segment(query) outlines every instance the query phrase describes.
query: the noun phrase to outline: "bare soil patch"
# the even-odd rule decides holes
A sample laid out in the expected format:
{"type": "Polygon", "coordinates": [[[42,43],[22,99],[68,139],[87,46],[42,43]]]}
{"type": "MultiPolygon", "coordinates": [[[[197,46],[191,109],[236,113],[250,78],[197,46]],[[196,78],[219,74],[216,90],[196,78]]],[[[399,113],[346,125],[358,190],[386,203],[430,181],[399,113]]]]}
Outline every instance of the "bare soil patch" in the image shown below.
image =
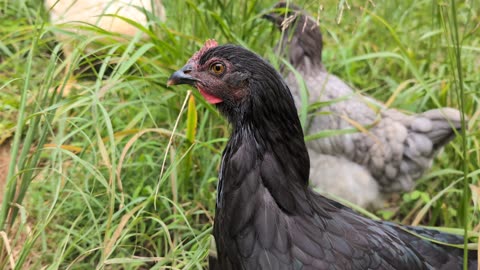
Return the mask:
{"type": "Polygon", "coordinates": [[[10,162],[10,158],[11,144],[10,140],[6,140],[0,146],[0,205],[3,200],[3,196],[6,183],[7,173],[8,175],[8,169],[10,162]]]}

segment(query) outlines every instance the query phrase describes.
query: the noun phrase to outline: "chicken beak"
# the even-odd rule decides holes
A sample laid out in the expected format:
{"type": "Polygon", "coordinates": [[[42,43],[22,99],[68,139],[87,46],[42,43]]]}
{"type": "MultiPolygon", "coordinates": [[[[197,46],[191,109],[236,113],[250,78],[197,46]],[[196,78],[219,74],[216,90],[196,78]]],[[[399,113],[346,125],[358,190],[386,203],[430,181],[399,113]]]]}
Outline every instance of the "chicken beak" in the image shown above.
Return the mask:
{"type": "Polygon", "coordinates": [[[267,14],[262,15],[262,18],[268,20],[272,22],[276,22],[276,16],[270,13],[265,13],[267,14]]]}
{"type": "Polygon", "coordinates": [[[182,69],[178,70],[171,75],[167,82],[167,86],[175,85],[184,84],[194,85],[194,83],[199,80],[195,78],[188,74],[193,70],[193,66],[190,64],[186,64],[182,69]]]}
{"type": "Polygon", "coordinates": [[[277,4],[269,10],[262,15],[262,19],[265,19],[271,22],[278,27],[281,27],[285,19],[291,15],[288,15],[288,11],[292,11],[287,8],[288,7],[278,6],[278,4],[277,4]]]}

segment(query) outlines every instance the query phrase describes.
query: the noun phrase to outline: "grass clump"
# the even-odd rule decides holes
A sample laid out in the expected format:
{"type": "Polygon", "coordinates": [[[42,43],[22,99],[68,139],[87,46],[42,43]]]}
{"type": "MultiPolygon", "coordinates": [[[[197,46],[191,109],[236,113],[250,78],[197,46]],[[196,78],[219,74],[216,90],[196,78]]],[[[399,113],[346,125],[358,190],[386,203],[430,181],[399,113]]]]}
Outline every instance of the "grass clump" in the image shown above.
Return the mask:
{"type": "MultiPolygon", "coordinates": [[[[261,14],[273,5],[275,1],[166,1],[167,19],[165,23],[155,19],[152,26],[141,30],[149,38],[136,37],[119,41],[114,35],[85,24],[88,36],[71,36],[78,40],[69,71],[59,43],[54,40],[54,33],[66,29],[48,23],[42,1],[27,0],[13,1],[1,0],[0,9],[0,134],[12,140],[12,160],[16,160],[10,169],[0,219],[2,228],[0,268],[28,269],[203,269],[206,265],[205,256],[209,253],[218,166],[228,133],[228,126],[214,108],[188,87],[169,89],[165,84],[172,71],[177,69],[209,38],[243,45],[272,60],[276,57],[273,48],[280,35],[269,23],[261,19],[261,14]],[[78,81],[69,94],[62,96],[71,75],[78,81]]],[[[414,191],[402,195],[397,206],[373,213],[399,222],[477,230],[476,205],[464,189],[466,184],[478,185],[479,160],[478,107],[480,44],[478,7],[469,2],[457,3],[455,19],[451,17],[451,2],[423,1],[371,1],[358,3],[328,0],[321,2],[296,1],[319,18],[325,41],[324,62],[327,68],[360,91],[386,102],[395,94],[390,106],[414,112],[445,106],[462,109],[469,118],[464,137],[454,140],[436,160],[432,169],[417,185],[414,191]],[[452,30],[458,31],[458,37],[452,38],[452,30]]]]}

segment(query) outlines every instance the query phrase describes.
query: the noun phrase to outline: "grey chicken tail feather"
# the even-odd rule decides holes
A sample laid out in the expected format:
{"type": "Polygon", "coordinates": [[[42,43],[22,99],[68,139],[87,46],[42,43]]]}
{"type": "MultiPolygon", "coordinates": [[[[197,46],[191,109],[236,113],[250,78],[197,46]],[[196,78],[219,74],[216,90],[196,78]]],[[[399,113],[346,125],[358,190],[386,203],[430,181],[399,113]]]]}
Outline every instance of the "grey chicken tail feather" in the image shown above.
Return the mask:
{"type": "MultiPolygon", "coordinates": [[[[443,108],[439,109],[435,109],[427,111],[418,115],[417,119],[426,118],[431,123],[431,127],[429,131],[424,134],[432,141],[434,150],[437,150],[455,138],[457,132],[461,130],[462,122],[461,116],[461,112],[455,109],[451,108],[443,108]]],[[[419,123],[414,123],[418,121],[414,121],[412,125],[412,129],[418,128],[423,129],[415,124],[421,124],[419,123]]]]}

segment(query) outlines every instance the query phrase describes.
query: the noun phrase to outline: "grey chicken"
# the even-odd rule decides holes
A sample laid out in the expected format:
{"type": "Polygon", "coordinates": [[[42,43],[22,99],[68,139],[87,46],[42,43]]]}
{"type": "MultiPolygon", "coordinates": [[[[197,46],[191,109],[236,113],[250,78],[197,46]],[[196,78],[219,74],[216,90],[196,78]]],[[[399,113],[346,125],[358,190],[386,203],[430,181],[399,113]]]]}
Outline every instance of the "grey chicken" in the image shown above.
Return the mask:
{"type": "MultiPolygon", "coordinates": [[[[218,257],[209,259],[210,269],[237,270],[319,270],[327,269],[374,270],[448,270],[463,269],[463,250],[423,239],[419,235],[450,244],[463,244],[463,237],[418,227],[409,227],[365,218],[350,209],[315,192],[308,187],[309,171],[309,159],[301,126],[290,90],[281,76],[271,65],[254,53],[239,46],[229,45],[218,46],[215,41],[208,41],[203,48],[193,55],[183,68],[172,74],[166,85],[188,84],[197,88],[207,102],[213,104],[230,121],[232,132],[222,156],[219,177],[213,234],[215,238],[218,257]]],[[[472,250],[468,252],[468,269],[477,269],[477,252],[472,250]]]]}
{"type": "MultiPolygon", "coordinates": [[[[420,114],[408,115],[394,109],[389,109],[373,99],[359,95],[341,79],[327,72],[322,63],[322,36],[318,25],[314,19],[306,15],[298,7],[281,2],[275,6],[275,11],[264,16],[285,33],[278,45],[280,50],[302,77],[309,92],[308,103],[325,102],[326,105],[308,116],[306,130],[306,134],[316,134],[323,130],[345,130],[363,126],[365,130],[318,139],[307,142],[311,165],[310,177],[311,184],[323,192],[336,195],[363,207],[378,207],[386,196],[391,193],[410,190],[414,184],[432,164],[432,160],[442,147],[455,137],[455,130],[461,129],[461,115],[458,110],[450,108],[433,109],[420,114]]],[[[292,92],[297,108],[301,107],[299,82],[292,71],[286,75],[286,81],[292,92]]]]}

